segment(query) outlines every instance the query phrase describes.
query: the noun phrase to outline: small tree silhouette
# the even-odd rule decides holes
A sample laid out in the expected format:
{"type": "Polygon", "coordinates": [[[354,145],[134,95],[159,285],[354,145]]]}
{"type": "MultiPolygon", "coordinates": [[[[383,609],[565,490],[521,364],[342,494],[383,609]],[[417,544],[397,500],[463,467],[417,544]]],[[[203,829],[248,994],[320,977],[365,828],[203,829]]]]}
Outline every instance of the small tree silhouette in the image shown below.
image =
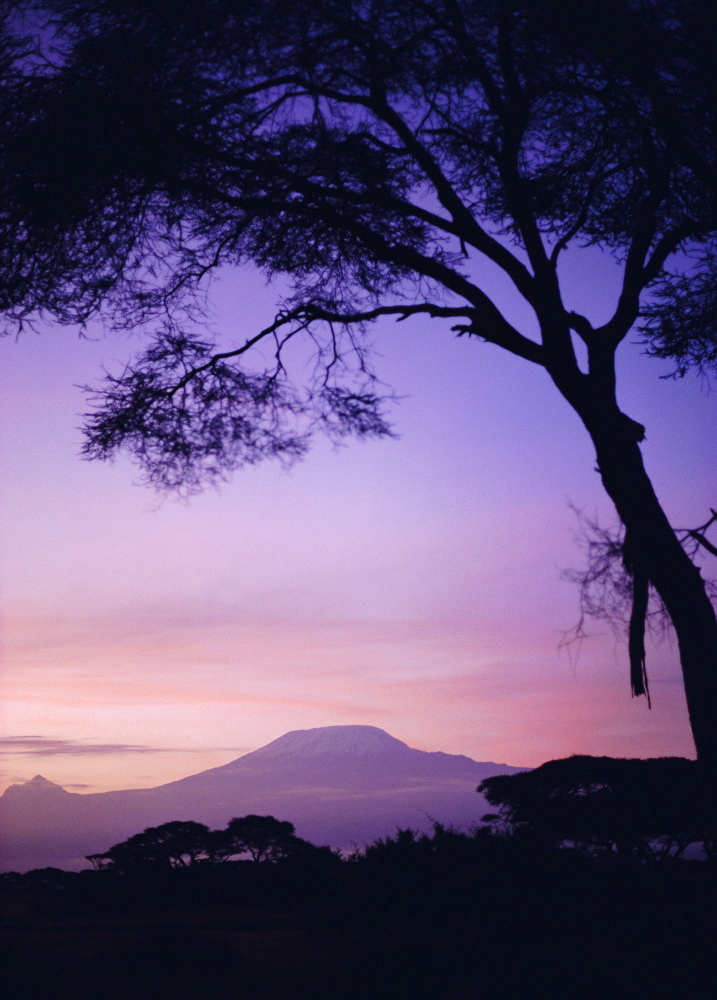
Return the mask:
{"type": "Polygon", "coordinates": [[[126,870],[148,865],[177,868],[183,868],[193,864],[207,856],[206,845],[210,830],[206,825],[191,821],[171,821],[156,827],[150,827],[126,840],[115,845],[106,852],[87,856],[88,860],[97,868],[111,867],[118,870],[126,870]]]}
{"type": "Polygon", "coordinates": [[[250,814],[243,817],[232,819],[227,826],[226,831],[227,847],[231,855],[248,854],[255,863],[279,860],[296,851],[305,842],[295,836],[295,826],[287,821],[281,821],[270,815],[266,816],[250,814]]]}

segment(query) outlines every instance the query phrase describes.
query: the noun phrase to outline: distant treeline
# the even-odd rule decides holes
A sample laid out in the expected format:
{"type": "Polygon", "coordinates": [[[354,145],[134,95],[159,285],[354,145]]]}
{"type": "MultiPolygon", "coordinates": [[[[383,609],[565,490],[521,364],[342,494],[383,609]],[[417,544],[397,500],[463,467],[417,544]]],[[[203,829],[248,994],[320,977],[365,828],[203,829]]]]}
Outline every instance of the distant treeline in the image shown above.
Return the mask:
{"type": "Polygon", "coordinates": [[[0,945],[4,987],[11,1000],[198,1000],[294,1000],[502,1000],[634,998],[712,1000],[717,994],[717,864],[714,790],[695,763],[675,760],[633,761],[574,757],[519,774],[486,779],[479,788],[496,810],[480,825],[464,831],[436,822],[430,835],[404,829],[347,854],[305,842],[287,820],[255,815],[233,818],[221,832],[191,821],[174,821],[147,829],[89,858],[94,868],[74,873],[52,868],[0,875],[0,945]]]}
{"type": "MultiPolygon", "coordinates": [[[[486,778],[477,789],[497,811],[484,817],[483,825],[457,837],[485,847],[490,835],[538,847],[568,849],[587,856],[630,858],[648,862],[692,856],[710,860],[717,857],[717,797],[714,778],[696,762],[682,758],[624,759],[575,755],[569,758],[551,761],[530,771],[486,778]]],[[[224,830],[211,830],[201,823],[173,821],[141,832],[103,853],[87,856],[95,868],[123,871],[150,864],[179,868],[245,858],[257,863],[301,858],[315,865],[320,851],[329,864],[330,848],[319,848],[296,836],[293,824],[267,816],[250,815],[232,819],[224,830]]],[[[399,832],[400,843],[412,843],[424,851],[437,849],[436,836],[445,834],[445,826],[435,824],[435,837],[417,837],[409,831],[399,832]]],[[[366,857],[389,848],[391,838],[366,849],[366,857]]]]}
{"type": "Polygon", "coordinates": [[[1,876],[0,912],[8,914],[0,929],[4,943],[3,976],[12,1000],[125,1000],[130,996],[163,1000],[276,1000],[277,996],[318,1000],[489,1000],[533,998],[603,1000],[608,997],[705,998],[717,995],[713,945],[717,926],[717,864],[663,856],[655,863],[630,855],[550,846],[530,836],[483,827],[461,832],[437,823],[429,835],[403,829],[343,858],[332,850],[300,846],[272,858],[198,859],[184,864],[150,862],[70,873],[51,868],[1,876]]]}
{"type": "MultiPolygon", "coordinates": [[[[292,822],[255,814],[232,818],[224,830],[212,830],[200,822],[175,820],[150,828],[87,858],[98,874],[121,876],[217,868],[276,865],[285,871],[336,872],[342,864],[364,866],[391,859],[398,865],[454,855],[467,863],[537,852],[546,857],[557,849],[585,859],[648,863],[676,861],[686,856],[707,861],[717,860],[717,799],[714,782],[695,762],[681,758],[633,759],[577,756],[548,762],[532,771],[486,778],[477,789],[497,811],[485,816],[482,824],[464,832],[435,822],[432,836],[405,829],[346,856],[298,837],[292,822]]],[[[55,869],[41,869],[23,876],[13,873],[0,874],[0,889],[19,889],[25,885],[64,885],[75,876],[55,869]]]]}

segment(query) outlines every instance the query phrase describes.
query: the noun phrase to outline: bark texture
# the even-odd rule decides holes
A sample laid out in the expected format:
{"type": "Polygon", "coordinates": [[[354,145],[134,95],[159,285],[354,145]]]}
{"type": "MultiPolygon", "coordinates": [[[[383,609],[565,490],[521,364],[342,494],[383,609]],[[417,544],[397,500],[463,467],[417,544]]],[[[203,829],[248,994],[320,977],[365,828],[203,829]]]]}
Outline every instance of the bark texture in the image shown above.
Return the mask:
{"type": "Polygon", "coordinates": [[[717,616],[708,595],[699,569],[684,551],[659,502],[645,468],[636,434],[627,418],[622,423],[614,409],[607,419],[596,420],[592,414],[581,413],[596,449],[598,467],[604,487],[612,500],[629,537],[634,563],[640,566],[664,603],[672,621],[678,642],[688,710],[698,759],[717,773],[717,616]]]}

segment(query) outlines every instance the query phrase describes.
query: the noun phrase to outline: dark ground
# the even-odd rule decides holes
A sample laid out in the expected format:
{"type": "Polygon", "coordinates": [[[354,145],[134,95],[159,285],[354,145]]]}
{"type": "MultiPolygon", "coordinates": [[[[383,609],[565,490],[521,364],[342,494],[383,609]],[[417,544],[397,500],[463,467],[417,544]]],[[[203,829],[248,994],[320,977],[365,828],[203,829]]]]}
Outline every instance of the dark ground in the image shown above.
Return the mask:
{"type": "Polygon", "coordinates": [[[225,865],[203,869],[118,876],[105,872],[64,875],[51,870],[4,880],[0,901],[3,995],[9,1000],[356,1000],[416,1000],[606,998],[714,1000],[717,995],[717,866],[706,862],[666,862],[648,865],[588,861],[566,852],[476,851],[425,857],[409,846],[349,862],[325,859],[319,865],[225,865]]]}

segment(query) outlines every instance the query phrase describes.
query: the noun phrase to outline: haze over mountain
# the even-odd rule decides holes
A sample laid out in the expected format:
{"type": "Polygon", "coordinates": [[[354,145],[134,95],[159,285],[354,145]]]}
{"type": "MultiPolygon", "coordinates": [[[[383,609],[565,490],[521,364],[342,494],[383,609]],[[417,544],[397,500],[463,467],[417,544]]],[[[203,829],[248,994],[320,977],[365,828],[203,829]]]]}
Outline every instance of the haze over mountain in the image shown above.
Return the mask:
{"type": "Polygon", "coordinates": [[[26,870],[50,865],[70,869],[86,867],[85,855],[102,851],[146,827],[173,820],[194,820],[222,829],[232,817],[250,813],[269,814],[294,822],[298,835],[313,842],[343,849],[364,845],[401,827],[429,830],[433,819],[465,827],[476,823],[488,809],[474,789],[484,777],[523,770],[503,764],[477,762],[465,756],[417,750],[373,726],[334,726],[291,732],[227,764],[153,788],[88,794],[70,793],[39,775],[24,784],[10,786],[0,799],[0,870],[26,870]]]}

